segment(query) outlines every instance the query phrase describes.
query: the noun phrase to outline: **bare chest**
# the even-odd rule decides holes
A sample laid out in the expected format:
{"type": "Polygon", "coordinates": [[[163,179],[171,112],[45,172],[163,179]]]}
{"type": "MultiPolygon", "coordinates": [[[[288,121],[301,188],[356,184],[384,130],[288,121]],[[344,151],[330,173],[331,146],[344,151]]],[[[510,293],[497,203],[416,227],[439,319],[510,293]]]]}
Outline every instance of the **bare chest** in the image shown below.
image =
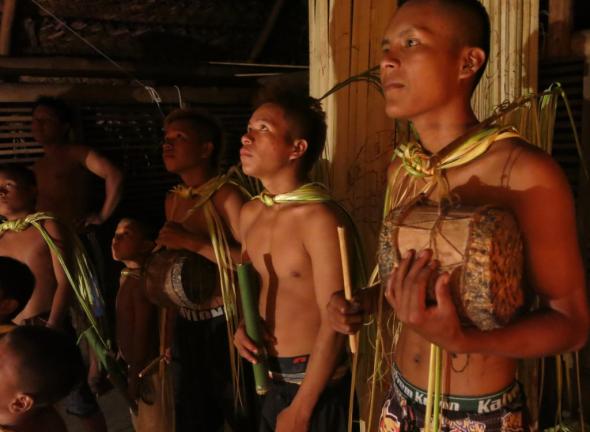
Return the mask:
{"type": "Polygon", "coordinates": [[[287,211],[276,211],[271,208],[262,211],[247,231],[244,239],[248,255],[254,266],[263,279],[270,283],[274,278],[278,281],[301,280],[309,278],[311,274],[311,265],[308,253],[306,251],[302,240],[301,227],[295,217],[287,211]]]}
{"type": "Polygon", "coordinates": [[[169,217],[169,221],[179,223],[188,231],[197,234],[208,235],[208,226],[207,219],[205,215],[204,206],[195,207],[196,200],[178,199],[173,203],[169,217]]]}
{"type": "Polygon", "coordinates": [[[33,228],[29,228],[21,232],[6,232],[0,235],[0,256],[6,256],[11,257],[27,265],[36,276],[41,273],[49,273],[53,274],[52,267],[52,261],[49,249],[39,233],[33,228]]]}

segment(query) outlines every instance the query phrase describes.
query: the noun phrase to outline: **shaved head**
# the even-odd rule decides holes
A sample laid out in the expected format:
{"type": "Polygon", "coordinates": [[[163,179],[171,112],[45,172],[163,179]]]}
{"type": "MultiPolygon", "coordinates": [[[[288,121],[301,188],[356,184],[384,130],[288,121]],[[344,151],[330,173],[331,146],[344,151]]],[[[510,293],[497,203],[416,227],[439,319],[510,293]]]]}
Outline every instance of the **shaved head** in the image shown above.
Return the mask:
{"type": "Polygon", "coordinates": [[[402,8],[404,5],[426,3],[440,7],[442,12],[447,14],[453,21],[456,26],[454,34],[460,47],[474,47],[481,48],[485,53],[486,57],[485,61],[475,76],[473,89],[478,84],[484,72],[489,57],[490,47],[490,36],[491,32],[489,16],[485,8],[481,2],[477,0],[400,0],[399,3],[402,8]]]}

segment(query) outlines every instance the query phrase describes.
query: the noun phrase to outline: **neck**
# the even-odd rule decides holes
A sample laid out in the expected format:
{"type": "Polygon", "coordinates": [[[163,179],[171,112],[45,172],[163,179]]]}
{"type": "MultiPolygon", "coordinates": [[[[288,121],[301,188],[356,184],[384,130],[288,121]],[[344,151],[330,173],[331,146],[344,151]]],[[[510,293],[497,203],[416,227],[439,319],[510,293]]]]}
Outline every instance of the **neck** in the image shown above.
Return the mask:
{"type": "Polygon", "coordinates": [[[181,179],[187,186],[196,187],[200,186],[205,183],[209,180],[214,177],[214,173],[212,169],[200,166],[187,171],[180,174],[181,179]]]}
{"type": "Polygon", "coordinates": [[[276,195],[290,192],[298,188],[307,182],[306,176],[298,175],[294,175],[290,173],[292,175],[277,175],[270,178],[260,178],[261,181],[265,189],[272,195],[276,195]]]}
{"type": "Polygon", "coordinates": [[[6,220],[11,221],[24,218],[30,214],[34,213],[34,210],[30,209],[32,210],[23,210],[8,214],[3,214],[6,219],[6,220]]]}
{"type": "Polygon", "coordinates": [[[141,268],[144,261],[145,261],[145,257],[136,257],[138,258],[128,260],[124,260],[120,261],[125,265],[125,267],[132,270],[135,269],[139,269],[141,268]]]}
{"type": "Polygon", "coordinates": [[[479,123],[470,105],[464,102],[462,103],[448,106],[443,110],[422,115],[412,119],[411,120],[419,135],[422,146],[431,153],[436,153],[453,141],[468,131],[479,123]]]}

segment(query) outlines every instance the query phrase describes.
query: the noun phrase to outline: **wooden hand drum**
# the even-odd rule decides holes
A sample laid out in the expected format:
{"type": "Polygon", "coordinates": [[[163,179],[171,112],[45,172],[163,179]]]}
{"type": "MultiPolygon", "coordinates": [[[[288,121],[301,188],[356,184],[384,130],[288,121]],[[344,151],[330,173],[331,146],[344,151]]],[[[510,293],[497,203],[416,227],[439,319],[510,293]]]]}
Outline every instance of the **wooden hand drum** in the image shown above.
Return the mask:
{"type": "MultiPolygon", "coordinates": [[[[450,208],[444,211],[435,203],[422,203],[409,208],[392,210],[383,222],[379,243],[378,259],[380,276],[383,283],[387,281],[394,265],[398,265],[404,253],[412,248],[417,252],[430,247],[433,251],[435,259],[440,261],[442,271],[448,271],[451,276],[450,284],[453,301],[464,325],[474,325],[485,331],[504,326],[510,322],[523,306],[525,298],[522,286],[523,262],[523,246],[521,234],[514,216],[508,211],[494,206],[450,208]]],[[[427,301],[434,301],[434,286],[427,289],[427,301]]]]}
{"type": "Polygon", "coordinates": [[[152,302],[165,307],[180,307],[195,310],[203,309],[211,299],[219,285],[218,269],[216,264],[197,254],[184,250],[173,250],[163,249],[152,254],[148,259],[145,265],[145,283],[147,296],[152,302]]]}

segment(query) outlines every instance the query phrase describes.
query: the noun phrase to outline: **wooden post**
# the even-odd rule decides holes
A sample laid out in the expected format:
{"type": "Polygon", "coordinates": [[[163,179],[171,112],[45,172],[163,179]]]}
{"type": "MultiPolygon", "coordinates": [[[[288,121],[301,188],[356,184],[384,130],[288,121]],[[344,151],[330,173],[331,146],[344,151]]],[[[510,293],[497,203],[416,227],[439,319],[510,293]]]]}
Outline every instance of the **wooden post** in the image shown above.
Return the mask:
{"type": "Polygon", "coordinates": [[[486,70],[472,100],[472,104],[476,113],[481,120],[488,117],[494,108],[505,101],[513,100],[524,94],[537,91],[538,73],[538,42],[539,0],[480,0],[487,10],[490,17],[491,29],[491,43],[490,54],[486,70]]]}
{"type": "Polygon", "coordinates": [[[16,0],[4,0],[0,32],[0,55],[6,56],[10,54],[12,27],[14,19],[16,6],[16,0]]]}
{"type": "MultiPolygon", "coordinates": [[[[384,111],[384,99],[378,91],[366,82],[358,82],[350,85],[324,100],[323,107],[327,114],[328,134],[325,155],[327,165],[321,172],[321,180],[329,184],[336,198],[341,201],[350,212],[360,231],[370,265],[374,265],[377,235],[380,225],[386,178],[386,168],[390,160],[394,128],[393,121],[387,118],[384,111]]],[[[394,2],[390,0],[309,0],[310,30],[310,92],[312,96],[319,97],[336,84],[353,75],[361,73],[378,64],[381,57],[381,42],[384,31],[395,8],[394,2]]]]}

